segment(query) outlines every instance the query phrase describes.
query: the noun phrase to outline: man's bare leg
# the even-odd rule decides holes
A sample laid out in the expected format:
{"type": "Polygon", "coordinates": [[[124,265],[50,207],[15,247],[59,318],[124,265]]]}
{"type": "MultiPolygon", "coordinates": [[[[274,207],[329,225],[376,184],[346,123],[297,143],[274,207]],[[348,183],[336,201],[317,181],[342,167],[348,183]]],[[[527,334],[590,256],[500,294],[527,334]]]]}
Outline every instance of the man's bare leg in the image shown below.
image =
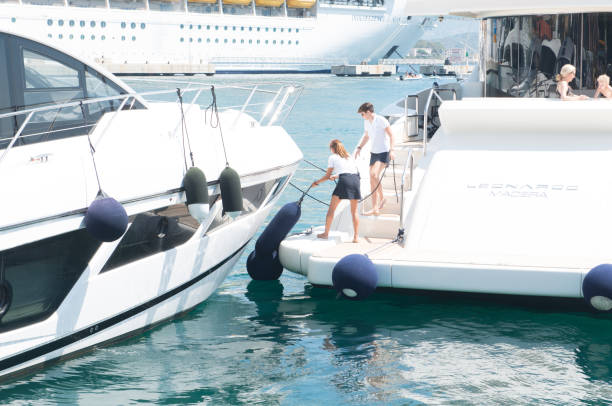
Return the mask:
{"type": "Polygon", "coordinates": [[[370,175],[371,191],[374,191],[377,186],[380,186],[372,194],[371,198],[372,202],[372,209],[364,214],[368,215],[379,215],[379,201],[382,201],[382,188],[379,184],[380,175],[383,169],[385,164],[377,160],[373,165],[370,166],[370,175]]]}

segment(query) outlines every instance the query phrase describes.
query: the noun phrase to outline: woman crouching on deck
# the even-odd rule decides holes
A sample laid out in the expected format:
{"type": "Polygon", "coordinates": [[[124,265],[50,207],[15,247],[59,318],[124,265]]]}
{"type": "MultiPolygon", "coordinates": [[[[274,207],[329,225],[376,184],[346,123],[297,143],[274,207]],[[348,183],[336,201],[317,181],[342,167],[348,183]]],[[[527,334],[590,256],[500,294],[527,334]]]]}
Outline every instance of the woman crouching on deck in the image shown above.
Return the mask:
{"type": "Polygon", "coordinates": [[[360,189],[360,179],[358,169],[355,160],[348,153],[339,139],[333,139],[329,146],[332,154],[328,160],[328,167],[325,175],[321,178],[313,183],[311,187],[316,186],[320,183],[328,179],[334,180],[338,177],[338,183],[333,192],[326,218],[325,232],[317,235],[318,238],[327,239],[336,208],[341,199],[349,199],[354,231],[353,242],[358,242],[358,235],[359,220],[357,212],[358,203],[361,198],[360,189]]]}

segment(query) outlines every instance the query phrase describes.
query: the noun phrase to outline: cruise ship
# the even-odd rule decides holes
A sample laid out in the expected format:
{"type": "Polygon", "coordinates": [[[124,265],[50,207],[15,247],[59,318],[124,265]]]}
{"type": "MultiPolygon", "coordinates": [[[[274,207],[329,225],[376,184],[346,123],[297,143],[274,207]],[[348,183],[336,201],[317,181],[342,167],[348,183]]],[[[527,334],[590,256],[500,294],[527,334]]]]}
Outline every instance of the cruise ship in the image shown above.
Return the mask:
{"type": "Polygon", "coordinates": [[[79,57],[98,62],[116,73],[139,73],[143,66],[172,65],[175,73],[193,73],[198,66],[213,65],[216,73],[269,73],[328,72],[331,66],[341,64],[376,63],[382,58],[405,54],[433,23],[430,18],[406,16],[402,0],[0,0],[0,26],[9,31],[53,44],[79,57]]]}

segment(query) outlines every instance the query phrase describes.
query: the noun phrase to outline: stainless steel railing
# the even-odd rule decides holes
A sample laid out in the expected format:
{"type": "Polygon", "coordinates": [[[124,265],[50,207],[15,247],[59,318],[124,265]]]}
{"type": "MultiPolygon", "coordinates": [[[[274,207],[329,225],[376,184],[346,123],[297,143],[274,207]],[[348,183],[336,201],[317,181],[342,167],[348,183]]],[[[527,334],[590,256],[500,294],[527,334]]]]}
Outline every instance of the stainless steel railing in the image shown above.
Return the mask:
{"type": "MultiPolygon", "coordinates": [[[[88,123],[84,107],[98,103],[113,103],[106,112],[113,112],[112,117],[106,121],[106,125],[100,136],[96,141],[96,146],[104,136],[111,123],[121,111],[132,110],[135,106],[140,105],[147,109],[150,103],[161,102],[178,102],[179,95],[186,98],[185,114],[195,105],[210,106],[209,92],[211,92],[211,86],[201,86],[182,89],[163,90],[137,93],[127,93],[118,95],[51,104],[37,107],[26,108],[18,111],[0,114],[0,125],[4,119],[13,123],[21,122],[16,130],[10,135],[0,139],[0,143],[8,141],[8,144],[0,156],[0,165],[19,138],[49,135],[64,131],[82,131],[82,135],[91,133],[100,121],[88,123]],[[82,122],[69,127],[53,128],[56,123],[55,119],[62,110],[70,109],[74,110],[81,108],[82,122]],[[25,129],[38,117],[36,124],[50,125],[46,130],[27,133],[25,129]],[[44,119],[43,115],[55,112],[53,121],[44,119]],[[117,108],[113,102],[117,103],[117,108]]],[[[293,109],[303,90],[303,85],[281,82],[270,82],[272,83],[234,86],[221,85],[214,88],[218,96],[226,91],[235,93],[228,98],[231,104],[217,106],[220,111],[240,109],[238,114],[231,125],[235,125],[243,114],[249,114],[262,126],[281,125],[293,109]],[[245,101],[239,104],[231,103],[239,96],[235,94],[244,91],[249,91],[245,101]]],[[[182,118],[178,118],[176,129],[180,127],[182,118]]]]}
{"type": "Polygon", "coordinates": [[[438,89],[432,88],[429,93],[427,101],[425,105],[424,111],[423,113],[424,117],[423,134],[423,146],[422,144],[423,152],[423,156],[425,156],[427,147],[428,135],[428,116],[429,110],[431,106],[431,101],[434,95],[435,95],[441,104],[444,100],[441,97],[439,93],[442,92],[452,92],[453,96],[453,100],[457,100],[457,95],[456,90],[451,88],[449,89],[438,89]]]}
{"type": "MultiPolygon", "coordinates": [[[[412,149],[410,149],[403,171],[401,179],[400,221],[400,228],[398,232],[398,241],[402,244],[404,241],[404,193],[407,191],[412,191],[413,185],[413,181],[414,165],[415,161],[412,149]]],[[[427,147],[428,135],[428,117],[431,106],[431,101],[434,96],[443,104],[443,100],[439,93],[442,92],[451,92],[453,96],[453,100],[457,99],[456,89],[430,89],[423,113],[424,118],[423,125],[423,140],[422,142],[423,156],[425,156],[427,147]]],[[[415,109],[418,117],[419,112],[418,95],[407,95],[404,100],[404,106],[405,116],[404,129],[407,134],[408,128],[408,103],[411,98],[415,98],[415,109]]]]}

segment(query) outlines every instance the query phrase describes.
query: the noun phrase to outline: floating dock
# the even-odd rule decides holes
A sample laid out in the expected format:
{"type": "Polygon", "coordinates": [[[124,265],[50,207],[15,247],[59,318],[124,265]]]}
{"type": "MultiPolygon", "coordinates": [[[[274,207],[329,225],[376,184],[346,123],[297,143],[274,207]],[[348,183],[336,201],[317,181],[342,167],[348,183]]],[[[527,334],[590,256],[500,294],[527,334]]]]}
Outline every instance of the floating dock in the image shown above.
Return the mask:
{"type": "Polygon", "coordinates": [[[185,75],[204,74],[208,76],[211,76],[215,74],[215,68],[213,64],[174,64],[152,63],[137,64],[129,63],[122,64],[114,63],[106,63],[102,62],[101,64],[112,73],[116,75],[185,75]]]}
{"type": "Polygon", "coordinates": [[[362,64],[358,65],[340,65],[331,67],[331,73],[340,76],[390,76],[396,73],[396,66],[387,64],[371,65],[362,64]]]}

